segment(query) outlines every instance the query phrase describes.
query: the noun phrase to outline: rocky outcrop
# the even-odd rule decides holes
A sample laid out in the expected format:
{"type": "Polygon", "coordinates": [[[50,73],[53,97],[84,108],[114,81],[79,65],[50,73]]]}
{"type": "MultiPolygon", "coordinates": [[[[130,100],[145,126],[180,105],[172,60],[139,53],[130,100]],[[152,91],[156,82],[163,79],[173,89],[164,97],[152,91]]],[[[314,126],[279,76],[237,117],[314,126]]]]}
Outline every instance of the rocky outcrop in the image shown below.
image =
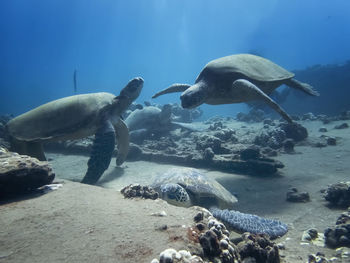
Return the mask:
{"type": "Polygon", "coordinates": [[[249,233],[245,233],[235,240],[231,240],[229,237],[230,234],[225,225],[214,218],[212,216],[207,210],[198,207],[197,209],[201,210],[194,218],[195,223],[196,224],[187,228],[188,238],[191,244],[188,251],[183,250],[178,252],[173,249],[168,249],[160,253],[160,260],[156,259],[152,260],[151,263],[180,262],[196,263],[203,262],[241,263],[245,262],[278,263],[280,262],[279,247],[265,235],[257,235],[249,233]]]}
{"type": "Polygon", "coordinates": [[[0,152],[0,198],[10,195],[14,195],[29,192],[38,188],[44,185],[49,184],[53,181],[55,175],[47,162],[43,162],[31,157],[24,155],[20,155],[16,153],[10,152],[1,147],[0,152]]]}
{"type": "Polygon", "coordinates": [[[325,239],[325,243],[328,247],[333,248],[346,247],[350,247],[350,210],[348,210],[348,211],[341,214],[339,218],[338,218],[335,226],[327,228],[324,232],[325,239]]]}
{"type": "Polygon", "coordinates": [[[339,207],[349,207],[350,205],[350,182],[338,182],[340,183],[333,184],[329,186],[328,187],[325,192],[325,196],[324,197],[331,205],[339,207]]]}

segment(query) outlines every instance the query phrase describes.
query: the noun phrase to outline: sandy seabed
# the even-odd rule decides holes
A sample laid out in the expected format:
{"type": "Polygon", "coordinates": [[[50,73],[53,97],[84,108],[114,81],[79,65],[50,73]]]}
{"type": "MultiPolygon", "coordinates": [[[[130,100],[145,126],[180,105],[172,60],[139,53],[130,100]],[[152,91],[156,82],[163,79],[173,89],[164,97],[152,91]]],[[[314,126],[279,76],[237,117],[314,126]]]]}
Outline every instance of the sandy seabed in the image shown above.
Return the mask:
{"type": "MultiPolygon", "coordinates": [[[[39,196],[24,198],[4,203],[0,206],[0,262],[148,262],[158,257],[160,252],[169,247],[177,249],[186,249],[188,245],[185,228],[193,223],[193,216],[198,212],[193,208],[183,208],[172,206],[161,200],[125,200],[118,190],[132,183],[149,184],[156,175],[165,171],[174,165],[159,164],[141,161],[127,162],[120,167],[116,167],[114,158],[109,168],[100,180],[97,186],[91,186],[78,183],[86,172],[88,156],[66,155],[55,153],[46,154],[56,174],[55,181],[63,183],[63,187],[55,191],[39,196]],[[168,216],[155,216],[164,210],[168,216]],[[166,231],[158,230],[164,225],[169,226],[166,231]]],[[[337,137],[337,145],[320,148],[305,146],[295,146],[296,154],[282,154],[275,158],[286,165],[277,176],[260,177],[243,175],[207,170],[201,170],[215,179],[238,197],[239,202],[235,206],[236,210],[269,218],[278,219],[288,224],[290,230],[286,235],[275,241],[285,243],[285,249],[280,251],[284,262],[307,262],[309,254],[321,251],[329,258],[336,254],[334,250],[312,244],[303,244],[301,237],[304,230],[315,227],[321,234],[327,227],[334,226],[336,219],[344,210],[329,208],[320,191],[330,184],[349,180],[350,162],[350,136],[349,129],[334,129],[334,126],[343,122],[334,122],[325,125],[318,121],[301,123],[308,129],[309,139],[316,138],[323,134],[317,130],[321,127],[326,127],[329,131],[325,135],[337,137]],[[305,203],[291,203],[286,201],[286,193],[290,187],[295,187],[300,191],[307,191],[310,195],[312,201],[305,203]]]]}

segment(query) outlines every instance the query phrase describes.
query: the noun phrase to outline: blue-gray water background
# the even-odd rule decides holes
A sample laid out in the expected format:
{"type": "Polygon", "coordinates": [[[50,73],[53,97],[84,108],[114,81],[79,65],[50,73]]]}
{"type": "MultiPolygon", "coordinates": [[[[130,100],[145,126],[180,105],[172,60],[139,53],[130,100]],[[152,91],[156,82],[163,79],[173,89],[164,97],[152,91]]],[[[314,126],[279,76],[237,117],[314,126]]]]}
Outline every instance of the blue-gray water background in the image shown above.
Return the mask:
{"type": "MultiPolygon", "coordinates": [[[[74,94],[73,85],[73,71],[77,70],[78,93],[105,91],[116,93],[134,76],[142,76],[145,80],[144,89],[138,101],[151,100],[151,95],[175,82],[193,83],[201,68],[209,61],[219,57],[236,53],[251,52],[259,54],[290,70],[301,69],[318,64],[333,64],[342,63],[350,59],[350,0],[266,0],[175,0],[66,0],[5,0],[0,2],[0,114],[9,113],[17,115],[45,102],[74,94]]],[[[242,104],[236,105],[214,106],[202,107],[208,116],[216,114],[233,115],[246,107],[242,104]]],[[[179,94],[171,94],[152,101],[158,103],[179,102],[179,94]]]]}

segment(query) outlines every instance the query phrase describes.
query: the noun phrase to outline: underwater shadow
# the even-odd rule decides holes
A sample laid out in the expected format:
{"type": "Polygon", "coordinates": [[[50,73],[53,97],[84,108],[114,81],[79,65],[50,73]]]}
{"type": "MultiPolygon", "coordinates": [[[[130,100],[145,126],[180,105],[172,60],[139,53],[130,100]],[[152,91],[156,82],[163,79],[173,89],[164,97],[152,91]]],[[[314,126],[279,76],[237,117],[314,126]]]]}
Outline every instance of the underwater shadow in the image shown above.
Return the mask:
{"type": "Polygon", "coordinates": [[[113,170],[106,173],[103,176],[98,182],[96,185],[104,187],[103,186],[103,184],[105,184],[123,176],[125,173],[125,168],[119,167],[115,167],[113,170]]]}
{"type": "Polygon", "coordinates": [[[20,202],[23,201],[40,197],[46,194],[44,191],[37,189],[30,192],[25,193],[9,194],[5,196],[0,197],[0,207],[5,205],[9,205],[10,204],[15,205],[20,202]]]}
{"type": "Polygon", "coordinates": [[[272,218],[274,214],[279,214],[284,210],[288,209],[288,203],[286,200],[286,194],[289,188],[291,187],[290,182],[286,177],[279,173],[277,174],[263,177],[239,175],[240,176],[231,177],[228,175],[215,179],[228,190],[232,194],[237,197],[238,201],[232,208],[241,212],[255,214],[262,216],[267,215],[272,218]]]}

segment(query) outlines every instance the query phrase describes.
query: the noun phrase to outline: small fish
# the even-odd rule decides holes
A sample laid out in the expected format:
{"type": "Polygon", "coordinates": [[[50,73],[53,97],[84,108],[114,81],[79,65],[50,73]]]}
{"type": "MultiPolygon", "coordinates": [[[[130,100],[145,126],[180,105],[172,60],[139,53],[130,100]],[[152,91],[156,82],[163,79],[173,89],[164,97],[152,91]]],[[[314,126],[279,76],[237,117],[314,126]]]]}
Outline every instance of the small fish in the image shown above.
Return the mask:
{"type": "Polygon", "coordinates": [[[77,92],[77,71],[75,68],[73,76],[74,90],[74,94],[78,93],[77,92]]]}

